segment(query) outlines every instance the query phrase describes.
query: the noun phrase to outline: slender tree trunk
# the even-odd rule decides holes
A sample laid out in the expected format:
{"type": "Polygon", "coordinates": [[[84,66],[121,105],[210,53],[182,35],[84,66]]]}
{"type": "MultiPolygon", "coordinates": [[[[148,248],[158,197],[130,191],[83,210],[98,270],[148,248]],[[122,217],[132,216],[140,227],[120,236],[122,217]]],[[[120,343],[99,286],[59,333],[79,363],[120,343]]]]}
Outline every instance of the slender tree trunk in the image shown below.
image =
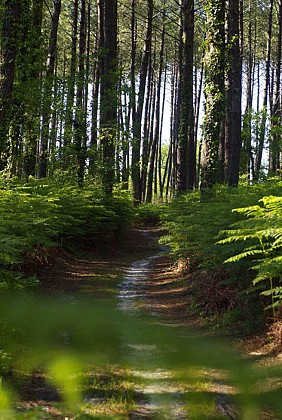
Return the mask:
{"type": "Polygon", "coordinates": [[[265,136],[267,115],[268,96],[270,83],[270,67],[271,55],[272,33],[273,11],[273,4],[274,0],[270,0],[268,24],[268,36],[266,52],[265,77],[265,83],[263,99],[263,109],[259,133],[259,138],[258,145],[256,153],[255,167],[255,171],[254,176],[255,180],[258,180],[261,168],[262,157],[265,140],[265,136]]]}
{"type": "Polygon", "coordinates": [[[159,56],[159,71],[157,83],[156,99],[155,118],[155,123],[154,138],[151,151],[149,171],[148,178],[148,187],[146,201],[151,203],[152,199],[152,194],[153,174],[155,168],[155,193],[157,190],[157,181],[156,177],[157,173],[157,169],[158,167],[156,163],[157,151],[160,139],[160,122],[161,114],[160,116],[161,106],[161,89],[163,68],[164,54],[165,27],[164,21],[165,19],[165,15],[163,15],[163,25],[161,39],[161,44],[159,56]]]}
{"type": "Polygon", "coordinates": [[[0,92],[0,170],[4,169],[5,153],[8,144],[8,132],[12,110],[11,112],[12,104],[12,99],[16,67],[16,57],[18,50],[18,38],[20,22],[21,10],[20,6],[22,2],[15,0],[6,0],[4,7],[2,33],[2,54],[1,65],[0,92]]]}
{"type": "MultiPolygon", "coordinates": [[[[154,139],[154,135],[155,119],[156,115],[155,111],[156,103],[156,98],[157,90],[156,83],[153,79],[153,71],[152,74],[152,78],[150,90],[150,97],[149,104],[148,113],[146,118],[148,127],[147,130],[147,135],[148,141],[147,150],[146,154],[147,164],[144,168],[144,177],[145,183],[143,186],[144,189],[143,196],[144,201],[147,201],[148,194],[148,190],[152,190],[153,174],[149,175],[150,168],[150,159],[152,151],[154,139]]],[[[152,68],[154,68],[155,62],[155,56],[152,64],[152,68]]]]}
{"type": "Polygon", "coordinates": [[[269,163],[269,170],[270,174],[277,174],[278,170],[280,170],[280,153],[281,147],[279,144],[280,137],[279,133],[279,129],[281,126],[281,60],[282,33],[282,0],[279,0],[278,17],[278,26],[277,49],[276,58],[275,81],[274,98],[272,110],[271,115],[271,133],[270,140],[269,163]]]}
{"type": "Polygon", "coordinates": [[[147,185],[146,198],[146,202],[149,203],[152,201],[153,191],[153,183],[155,163],[156,150],[157,146],[155,128],[156,125],[155,120],[157,115],[156,111],[157,89],[156,82],[154,85],[154,91],[152,111],[151,126],[149,142],[149,152],[150,150],[149,159],[148,176],[147,185]]]}
{"type": "MultiPolygon", "coordinates": [[[[42,44],[42,32],[43,10],[43,0],[33,0],[32,11],[32,28],[29,36],[31,39],[29,40],[31,51],[30,53],[31,69],[29,76],[29,80],[25,81],[25,85],[29,86],[33,86],[32,93],[32,98],[30,98],[30,89],[26,102],[29,108],[29,112],[26,113],[25,122],[25,140],[23,162],[23,169],[24,175],[27,179],[30,175],[35,176],[36,170],[36,163],[37,147],[39,135],[39,123],[38,116],[40,112],[41,88],[42,87],[41,80],[42,53],[40,49],[42,44]]],[[[26,48],[24,48],[23,54],[26,55],[26,48]]]]}
{"type": "MultiPolygon", "coordinates": [[[[175,89],[174,112],[174,117],[172,123],[172,137],[171,135],[172,143],[172,155],[170,179],[171,193],[172,197],[175,193],[176,189],[177,173],[177,140],[179,131],[180,117],[180,107],[181,93],[180,74],[180,70],[179,66],[182,61],[182,43],[180,41],[178,51],[178,64],[175,70],[175,82],[173,88],[175,89]]],[[[181,30],[179,35],[181,35],[181,30]]]]}
{"type": "Polygon", "coordinates": [[[225,88],[224,84],[225,76],[225,29],[224,25],[225,19],[225,3],[219,0],[209,0],[206,7],[207,21],[206,49],[204,58],[205,74],[205,99],[204,136],[204,140],[202,156],[201,191],[202,195],[208,192],[219,179],[219,148],[221,135],[221,131],[224,119],[225,107],[225,88]]]}
{"type": "Polygon", "coordinates": [[[53,9],[51,31],[49,41],[48,57],[47,64],[46,75],[44,83],[42,125],[40,148],[38,167],[38,178],[45,178],[47,175],[47,156],[48,152],[49,130],[50,117],[51,113],[52,97],[52,91],[54,79],[55,65],[56,54],[57,46],[57,37],[60,13],[61,11],[61,0],[53,0],[53,9]]]}
{"type": "Polygon", "coordinates": [[[180,118],[180,127],[178,139],[177,168],[177,190],[181,192],[187,189],[193,189],[195,185],[196,171],[195,141],[194,138],[194,120],[193,97],[193,61],[194,27],[194,0],[182,0],[182,16],[184,41],[183,56],[183,65],[181,69],[180,81],[181,85],[180,118]]]}
{"type": "Polygon", "coordinates": [[[159,152],[159,166],[158,164],[159,172],[159,186],[160,196],[162,199],[163,195],[163,192],[164,186],[162,174],[162,139],[163,127],[165,106],[166,94],[167,71],[167,68],[165,68],[164,80],[163,85],[163,92],[162,107],[161,114],[160,133],[159,152]]]}
{"type": "Polygon", "coordinates": [[[20,19],[18,29],[18,48],[16,62],[16,75],[15,73],[16,82],[13,88],[12,110],[10,127],[9,132],[9,142],[6,154],[6,162],[4,163],[10,176],[17,174],[14,171],[18,172],[21,164],[22,157],[18,150],[23,149],[22,143],[25,136],[24,133],[26,124],[29,114],[30,97],[33,97],[33,82],[30,76],[32,70],[34,57],[32,55],[34,43],[30,34],[32,26],[32,15],[30,11],[31,4],[30,0],[22,0],[20,6],[20,19]],[[26,86],[29,86],[29,92],[27,92],[26,86]]]}
{"type": "Polygon", "coordinates": [[[101,75],[101,96],[100,115],[101,141],[103,153],[103,186],[106,194],[111,195],[112,193],[115,177],[115,146],[117,119],[117,0],[106,0],[104,4],[104,47],[103,68],[103,72],[101,75]]]}
{"type": "Polygon", "coordinates": [[[152,57],[150,54],[149,60],[146,97],[144,109],[144,116],[145,116],[143,124],[143,137],[142,154],[141,177],[140,183],[141,195],[141,200],[145,201],[146,196],[147,182],[147,178],[149,159],[150,149],[152,141],[150,139],[151,135],[150,130],[154,116],[151,110],[154,109],[155,93],[153,78],[153,72],[152,57]]]}
{"type": "MultiPolygon", "coordinates": [[[[172,110],[170,120],[170,142],[168,159],[167,166],[167,178],[166,191],[165,195],[167,200],[168,198],[169,192],[172,188],[173,180],[173,171],[174,155],[176,140],[176,127],[177,101],[178,95],[177,88],[178,84],[177,79],[177,67],[175,64],[172,70],[171,91],[170,97],[171,97],[172,110]]],[[[165,183],[165,172],[163,184],[165,183]]]]}
{"type": "Polygon", "coordinates": [[[83,186],[85,165],[86,152],[85,147],[86,130],[85,107],[85,95],[84,97],[86,79],[85,81],[85,63],[86,41],[86,0],[81,0],[80,22],[79,39],[78,75],[77,82],[76,103],[74,125],[74,142],[76,154],[77,166],[77,178],[79,186],[83,186]]]}
{"type": "Polygon", "coordinates": [[[64,138],[65,160],[67,165],[70,164],[68,155],[69,153],[68,149],[72,141],[73,134],[74,112],[75,86],[76,78],[77,56],[77,48],[78,26],[78,17],[79,13],[78,6],[78,0],[73,0],[72,21],[72,33],[71,50],[70,69],[68,78],[67,83],[67,93],[66,114],[65,121],[64,138]]]}
{"type": "MultiPolygon", "coordinates": [[[[247,76],[246,99],[246,106],[243,118],[242,144],[241,159],[241,172],[249,177],[251,169],[250,167],[252,151],[252,147],[251,143],[252,137],[252,118],[253,96],[253,89],[254,62],[254,54],[252,40],[252,15],[253,17],[252,8],[252,0],[249,0],[248,13],[248,39],[247,43],[248,47],[247,56],[247,76]]],[[[254,43],[254,49],[257,47],[254,43]]]]}
{"type": "Polygon", "coordinates": [[[197,99],[196,105],[195,120],[195,143],[196,147],[198,144],[198,151],[197,166],[196,171],[197,169],[196,176],[196,186],[198,186],[199,182],[200,174],[199,172],[200,168],[200,164],[201,154],[202,144],[201,140],[198,140],[199,123],[200,119],[200,115],[201,101],[203,85],[204,67],[202,61],[200,72],[200,77],[198,90],[196,99],[197,99]]]}
{"type": "Polygon", "coordinates": [[[226,161],[227,181],[229,187],[238,186],[239,178],[240,159],[241,139],[241,84],[242,70],[240,44],[240,17],[239,0],[229,0],[228,17],[228,57],[229,67],[227,75],[227,103],[226,126],[226,161]]]}
{"type": "Polygon", "coordinates": [[[133,195],[136,205],[141,201],[140,164],[141,136],[141,127],[142,117],[144,105],[145,93],[146,81],[148,70],[149,57],[151,53],[152,23],[153,17],[153,0],[147,0],[147,25],[144,45],[144,49],[142,57],[140,73],[139,89],[138,96],[138,102],[135,121],[133,121],[133,130],[132,153],[132,179],[133,195]]]}
{"type": "MultiPolygon", "coordinates": [[[[49,173],[51,176],[53,175],[56,163],[56,144],[57,140],[58,118],[58,111],[57,107],[53,107],[51,114],[50,123],[50,129],[49,152],[50,156],[49,165],[49,173]]],[[[55,75],[55,80],[53,86],[53,93],[54,103],[58,103],[60,102],[59,95],[59,85],[57,77],[57,64],[54,77],[55,75]]]]}
{"type": "MultiPolygon", "coordinates": [[[[95,175],[95,166],[98,161],[98,119],[99,99],[100,79],[102,68],[102,56],[101,58],[104,34],[104,30],[102,30],[100,26],[104,24],[102,19],[98,18],[99,28],[99,40],[97,43],[97,56],[94,67],[93,74],[94,82],[93,80],[92,93],[91,116],[91,124],[90,147],[90,157],[89,161],[90,171],[93,176],[95,175]]],[[[100,14],[101,5],[99,9],[100,14]]]]}
{"type": "Polygon", "coordinates": [[[136,73],[136,63],[135,65],[136,59],[136,29],[135,6],[135,0],[131,0],[131,58],[130,81],[131,86],[130,93],[130,107],[132,122],[134,124],[136,120],[136,87],[135,83],[136,73]]]}

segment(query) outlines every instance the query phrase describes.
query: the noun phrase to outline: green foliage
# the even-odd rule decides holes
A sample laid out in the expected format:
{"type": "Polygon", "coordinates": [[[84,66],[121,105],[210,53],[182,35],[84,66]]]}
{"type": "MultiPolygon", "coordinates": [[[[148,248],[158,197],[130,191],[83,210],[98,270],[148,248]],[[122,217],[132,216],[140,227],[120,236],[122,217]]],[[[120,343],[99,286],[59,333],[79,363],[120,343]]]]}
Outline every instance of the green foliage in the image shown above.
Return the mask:
{"type": "Polygon", "coordinates": [[[45,249],[52,246],[58,246],[67,242],[75,243],[79,240],[99,238],[100,242],[109,233],[117,233],[129,227],[133,216],[133,207],[128,196],[119,191],[115,192],[112,199],[105,197],[101,190],[94,186],[88,186],[82,189],[68,182],[63,182],[47,180],[31,180],[27,183],[21,183],[15,180],[9,180],[2,179],[2,187],[0,191],[0,231],[1,235],[0,242],[0,287],[5,288],[10,284],[12,288],[19,287],[25,283],[16,273],[8,273],[7,269],[24,262],[26,254],[41,248],[45,249]]]}
{"type": "Polygon", "coordinates": [[[234,250],[238,249],[238,245],[234,241],[230,241],[231,246],[227,247],[223,250],[216,245],[216,239],[220,231],[227,229],[233,223],[243,218],[243,216],[239,211],[233,212],[232,210],[241,206],[246,206],[254,204],[266,194],[281,194],[282,188],[282,183],[275,180],[271,180],[264,183],[252,185],[243,184],[237,189],[217,186],[215,195],[208,202],[201,202],[197,192],[184,194],[174,201],[166,210],[162,218],[165,225],[168,229],[169,233],[164,240],[171,247],[173,252],[177,258],[189,258],[193,266],[208,268],[215,267],[226,260],[229,255],[234,255],[234,250]]]}
{"type": "Polygon", "coordinates": [[[266,192],[279,194],[282,188],[281,182],[269,181],[262,184],[258,184],[250,186],[246,184],[241,185],[238,189],[217,186],[215,196],[206,202],[201,202],[197,192],[184,194],[177,199],[168,207],[163,217],[163,222],[168,229],[169,233],[164,240],[171,248],[177,258],[185,258],[189,257],[191,264],[196,267],[209,268],[216,267],[230,256],[234,255],[234,250],[238,250],[238,245],[233,243],[224,250],[216,245],[216,238],[220,231],[226,229],[233,223],[243,217],[237,212],[231,212],[235,208],[244,205],[255,204],[266,192]]]}
{"type": "MultiPolygon", "coordinates": [[[[171,248],[176,259],[183,258],[189,260],[189,270],[195,273],[195,295],[203,289],[212,291],[205,294],[209,300],[212,295],[212,305],[217,307],[215,300],[217,293],[212,292],[214,282],[226,288],[231,285],[237,289],[236,305],[249,305],[249,320],[253,317],[250,310],[253,306],[257,319],[263,319],[258,312],[257,300],[265,306],[265,295],[270,294],[273,300],[271,304],[278,305],[281,299],[280,279],[282,266],[280,257],[281,231],[281,199],[282,185],[281,181],[274,179],[266,182],[252,185],[243,184],[237,189],[230,189],[220,186],[216,186],[216,194],[206,202],[201,202],[197,193],[190,193],[182,195],[169,206],[163,220],[169,234],[163,239],[171,248]],[[207,284],[202,287],[200,283],[203,277],[207,284]],[[223,266],[225,261],[233,262],[235,264],[223,266]],[[200,274],[197,270],[203,271],[204,276],[200,274]],[[219,241],[225,246],[218,246],[219,241]],[[262,291],[262,298],[258,297],[262,291]]],[[[197,303],[202,307],[210,307],[210,301],[206,302],[201,298],[197,303]]],[[[230,306],[231,310],[236,310],[233,297],[231,302],[226,304],[230,306]]],[[[222,294],[227,295],[229,290],[222,289],[222,294]]],[[[221,309],[226,312],[226,305],[221,309]]]]}
{"type": "Polygon", "coordinates": [[[261,294],[264,296],[271,296],[272,300],[270,306],[273,308],[281,305],[282,297],[282,289],[281,285],[282,273],[282,259],[281,255],[282,241],[282,198],[275,196],[267,196],[259,200],[259,205],[236,209],[233,211],[244,216],[244,219],[231,226],[231,229],[221,232],[224,237],[219,243],[222,244],[229,244],[233,242],[237,242],[244,243],[242,252],[235,254],[225,262],[240,263],[242,259],[248,259],[250,262],[250,266],[256,273],[253,284],[263,283],[261,294]]]}
{"type": "Polygon", "coordinates": [[[142,204],[135,209],[135,211],[134,220],[137,225],[157,225],[161,222],[161,217],[166,210],[167,206],[165,204],[161,204],[145,203],[147,204],[142,204]]]}

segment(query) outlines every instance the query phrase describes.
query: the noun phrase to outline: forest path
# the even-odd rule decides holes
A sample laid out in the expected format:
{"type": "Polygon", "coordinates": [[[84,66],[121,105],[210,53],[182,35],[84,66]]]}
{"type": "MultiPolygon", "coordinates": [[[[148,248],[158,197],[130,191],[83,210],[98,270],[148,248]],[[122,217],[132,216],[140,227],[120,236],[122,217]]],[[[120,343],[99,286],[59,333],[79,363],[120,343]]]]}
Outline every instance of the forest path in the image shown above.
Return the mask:
{"type": "MultiPolygon", "coordinates": [[[[87,249],[83,250],[82,256],[77,258],[65,257],[57,261],[48,268],[44,268],[40,273],[43,294],[51,294],[71,302],[85,298],[101,301],[106,305],[118,306],[121,310],[129,313],[144,312],[155,322],[173,330],[179,329],[179,335],[184,335],[192,329],[200,336],[205,336],[209,332],[199,318],[192,314],[189,303],[191,299],[188,283],[177,270],[168,255],[158,242],[163,233],[161,229],[153,228],[132,230],[124,240],[121,248],[110,249],[108,253],[98,254],[95,249],[87,249]]],[[[196,379],[193,384],[184,382],[179,382],[173,370],[162,367],[152,370],[133,369],[129,374],[137,384],[133,393],[136,407],[125,415],[117,418],[142,419],[172,419],[199,418],[196,413],[191,417],[192,404],[187,412],[187,394],[202,394],[209,395],[209,404],[205,401],[207,413],[205,418],[238,418],[229,401],[229,397],[234,391],[231,387],[218,380],[218,373],[213,370],[205,369],[196,379]]],[[[146,352],[149,358],[154,356],[154,352],[159,352],[157,344],[156,348],[136,348],[136,352],[146,352]]],[[[98,404],[106,402],[98,396],[93,395],[86,401],[91,404],[98,404]]],[[[36,396],[30,388],[28,393],[33,401],[42,397],[39,390],[36,396]]],[[[200,404],[196,397],[195,405],[200,404]]]]}

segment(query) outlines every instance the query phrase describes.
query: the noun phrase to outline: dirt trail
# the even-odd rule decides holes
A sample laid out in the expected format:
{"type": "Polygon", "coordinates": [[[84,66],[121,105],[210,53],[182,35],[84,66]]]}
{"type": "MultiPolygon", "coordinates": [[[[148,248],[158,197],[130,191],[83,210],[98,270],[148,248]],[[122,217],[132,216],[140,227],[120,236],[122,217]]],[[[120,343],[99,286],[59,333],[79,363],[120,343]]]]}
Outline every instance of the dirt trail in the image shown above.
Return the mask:
{"type": "MultiPolygon", "coordinates": [[[[195,329],[199,334],[204,336],[210,332],[202,320],[192,314],[190,308],[191,296],[188,282],[177,269],[167,254],[160,252],[160,246],[157,241],[164,233],[158,228],[132,230],[119,247],[115,247],[102,255],[97,254],[97,249],[85,248],[80,257],[74,258],[66,255],[49,266],[38,270],[42,283],[41,294],[53,294],[72,301],[77,299],[90,298],[101,299],[110,305],[120,306],[121,310],[132,311],[136,309],[145,311],[157,322],[175,329],[179,328],[182,334],[191,329],[195,329]]],[[[211,412],[204,418],[226,418],[231,419],[240,418],[228,398],[234,394],[234,389],[225,383],[225,379],[221,380],[215,371],[204,371],[199,381],[187,390],[187,383],[184,387],[175,379],[173,371],[161,369],[157,369],[153,372],[135,369],[130,375],[138,377],[137,384],[141,381],[142,385],[136,385],[134,393],[137,407],[125,416],[116,418],[143,419],[151,419],[155,418],[180,420],[191,417],[187,414],[187,403],[185,399],[185,393],[199,393],[203,392],[211,395],[215,403],[214,407],[206,407],[211,412]],[[158,398],[165,395],[165,399],[158,398]]],[[[45,407],[49,397],[52,402],[54,390],[48,390],[40,375],[32,378],[35,386],[29,385],[25,404],[37,404],[44,392],[48,395],[42,403],[45,407]]],[[[88,401],[100,401],[96,395],[88,401]]],[[[51,418],[62,418],[54,414],[51,418]]],[[[48,410],[52,412],[49,404],[48,410]]],[[[150,348],[144,350],[150,352],[150,348]]]]}

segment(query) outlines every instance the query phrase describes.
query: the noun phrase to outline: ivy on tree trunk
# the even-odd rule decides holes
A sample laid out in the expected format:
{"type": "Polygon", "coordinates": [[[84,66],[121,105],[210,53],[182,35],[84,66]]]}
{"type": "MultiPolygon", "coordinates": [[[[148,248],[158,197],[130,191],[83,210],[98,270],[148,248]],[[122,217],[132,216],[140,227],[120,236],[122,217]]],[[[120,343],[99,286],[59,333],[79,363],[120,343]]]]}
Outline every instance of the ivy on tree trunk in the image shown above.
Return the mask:
{"type": "Polygon", "coordinates": [[[219,179],[220,168],[219,163],[219,151],[221,135],[224,121],[225,109],[225,88],[224,84],[225,74],[225,3],[220,0],[208,0],[205,8],[207,17],[207,30],[205,44],[204,69],[205,69],[205,112],[203,130],[203,137],[204,137],[202,154],[201,191],[202,194],[210,190],[219,179]]]}

